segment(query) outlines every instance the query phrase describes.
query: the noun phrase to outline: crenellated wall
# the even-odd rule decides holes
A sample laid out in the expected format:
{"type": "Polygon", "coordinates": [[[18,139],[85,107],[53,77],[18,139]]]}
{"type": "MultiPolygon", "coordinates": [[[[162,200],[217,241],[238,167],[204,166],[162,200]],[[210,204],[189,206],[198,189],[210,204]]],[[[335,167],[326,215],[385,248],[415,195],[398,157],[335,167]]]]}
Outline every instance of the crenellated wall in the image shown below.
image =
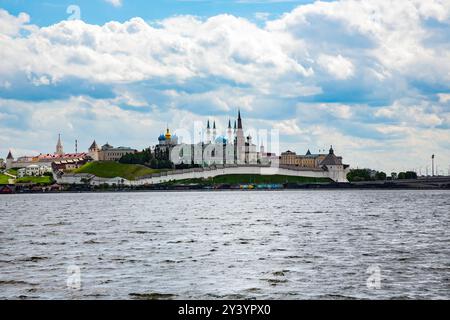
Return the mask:
{"type": "Polygon", "coordinates": [[[308,169],[289,167],[250,166],[232,166],[228,167],[205,168],[171,171],[156,174],[136,180],[128,180],[118,177],[109,179],[96,177],[87,175],[64,175],[56,181],[62,184],[82,184],[89,180],[91,185],[100,185],[104,184],[113,185],[138,186],[161,183],[171,181],[202,178],[206,179],[224,175],[255,174],[256,175],[278,175],[321,178],[329,178],[337,182],[347,182],[346,175],[349,169],[344,169],[340,167],[332,167],[327,171],[320,169],[308,169]]]}

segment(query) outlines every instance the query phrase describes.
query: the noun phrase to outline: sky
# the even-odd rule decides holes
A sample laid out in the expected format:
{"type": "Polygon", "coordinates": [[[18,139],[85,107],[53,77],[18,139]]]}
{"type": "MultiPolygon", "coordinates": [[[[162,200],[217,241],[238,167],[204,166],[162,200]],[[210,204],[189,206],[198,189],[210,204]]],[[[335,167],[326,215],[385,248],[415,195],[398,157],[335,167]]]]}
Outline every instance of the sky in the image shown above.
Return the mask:
{"type": "Polygon", "coordinates": [[[74,151],[74,141],[78,139],[79,150],[86,150],[94,139],[101,145],[107,142],[115,146],[128,146],[141,149],[157,143],[157,138],[167,125],[174,130],[182,128],[191,129],[194,121],[216,120],[220,131],[241,108],[245,129],[280,131],[280,151],[291,149],[300,154],[333,148],[352,167],[367,167],[388,172],[408,170],[431,171],[431,155],[436,154],[437,169],[446,175],[450,169],[450,0],[378,0],[297,1],[279,0],[164,0],[142,1],[138,0],[44,1],[0,0],[0,157],[5,158],[9,149],[16,156],[53,152],[60,132],[67,152],[74,151]]]}

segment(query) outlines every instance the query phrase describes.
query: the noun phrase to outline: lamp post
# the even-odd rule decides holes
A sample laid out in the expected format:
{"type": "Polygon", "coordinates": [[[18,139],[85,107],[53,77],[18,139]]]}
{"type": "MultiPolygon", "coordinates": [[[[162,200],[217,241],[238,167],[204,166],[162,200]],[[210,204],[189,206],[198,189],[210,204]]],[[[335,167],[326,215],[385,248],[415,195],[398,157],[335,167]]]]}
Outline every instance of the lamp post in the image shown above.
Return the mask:
{"type": "Polygon", "coordinates": [[[433,154],[431,158],[432,158],[432,176],[434,176],[434,163],[435,155],[433,154]]]}

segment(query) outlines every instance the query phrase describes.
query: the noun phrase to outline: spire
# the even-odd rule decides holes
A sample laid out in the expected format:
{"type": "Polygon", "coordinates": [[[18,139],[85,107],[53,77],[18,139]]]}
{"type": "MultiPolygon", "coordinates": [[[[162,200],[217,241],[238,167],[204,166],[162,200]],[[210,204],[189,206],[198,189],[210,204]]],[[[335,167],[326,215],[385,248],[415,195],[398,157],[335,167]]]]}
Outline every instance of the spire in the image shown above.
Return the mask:
{"type": "Polygon", "coordinates": [[[242,129],[243,128],[242,126],[242,122],[240,110],[239,108],[238,113],[238,120],[237,118],[238,122],[238,129],[242,129]]]}
{"type": "Polygon", "coordinates": [[[228,129],[229,129],[233,128],[231,126],[231,120],[229,119],[228,125],[228,129]]]}
{"type": "Polygon", "coordinates": [[[213,135],[212,142],[214,143],[216,139],[217,133],[216,127],[216,123],[214,119],[213,126],[213,135]]]}
{"type": "Polygon", "coordinates": [[[62,155],[64,154],[63,147],[61,139],[61,134],[58,134],[58,139],[56,147],[56,152],[54,153],[58,155],[62,155]]]}
{"type": "Polygon", "coordinates": [[[206,143],[210,143],[211,141],[211,129],[210,122],[209,118],[207,122],[206,137],[206,143]]]}
{"type": "Polygon", "coordinates": [[[97,145],[95,140],[94,140],[89,149],[90,150],[97,150],[98,149],[98,145],[97,145]]]}
{"type": "Polygon", "coordinates": [[[9,152],[6,159],[14,159],[10,150],[9,151],[9,152]]]}
{"type": "Polygon", "coordinates": [[[329,152],[329,154],[334,154],[334,151],[332,145],[331,146],[329,152]]]}
{"type": "Polygon", "coordinates": [[[308,149],[306,154],[307,156],[311,155],[310,149],[308,149]]]}
{"type": "Polygon", "coordinates": [[[234,126],[234,130],[235,132],[237,128],[237,124],[235,119],[234,126]]]}

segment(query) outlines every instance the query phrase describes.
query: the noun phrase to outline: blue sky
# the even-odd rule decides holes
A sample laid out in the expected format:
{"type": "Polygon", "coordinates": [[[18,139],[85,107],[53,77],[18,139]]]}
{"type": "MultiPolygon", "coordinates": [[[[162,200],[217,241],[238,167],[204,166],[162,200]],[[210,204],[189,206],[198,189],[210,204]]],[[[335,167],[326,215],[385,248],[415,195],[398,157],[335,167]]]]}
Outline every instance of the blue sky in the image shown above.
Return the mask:
{"type": "Polygon", "coordinates": [[[0,0],[0,6],[16,16],[21,12],[27,12],[32,18],[31,22],[40,26],[47,26],[58,22],[65,19],[69,15],[65,12],[69,5],[78,5],[82,10],[82,19],[88,23],[95,24],[103,24],[112,20],[123,22],[131,18],[138,16],[148,21],[160,20],[175,15],[193,15],[201,17],[209,17],[220,14],[226,13],[250,19],[255,19],[255,13],[261,12],[266,13],[270,13],[270,17],[276,17],[291,10],[300,4],[309,3],[314,2],[309,0],[279,0],[275,1],[267,0],[150,0],[136,0],[120,1],[121,5],[115,6],[104,0],[90,0],[78,1],[68,0],[54,1],[0,0]]]}
{"type": "Polygon", "coordinates": [[[341,0],[321,2],[305,1],[175,1],[113,1],[0,1],[0,157],[5,157],[9,149],[16,156],[53,152],[57,135],[61,132],[67,151],[73,151],[75,138],[79,141],[80,150],[87,149],[94,139],[100,144],[106,143],[143,148],[156,143],[156,138],[167,125],[174,129],[191,129],[194,121],[216,120],[222,130],[241,108],[246,129],[256,131],[260,129],[280,130],[281,151],[289,149],[302,153],[327,149],[332,145],[345,161],[355,167],[369,167],[386,171],[411,170],[425,172],[432,154],[436,154],[439,167],[446,174],[450,164],[450,1],[389,0],[341,0]],[[81,19],[68,21],[68,5],[80,7],[81,19]]]}

